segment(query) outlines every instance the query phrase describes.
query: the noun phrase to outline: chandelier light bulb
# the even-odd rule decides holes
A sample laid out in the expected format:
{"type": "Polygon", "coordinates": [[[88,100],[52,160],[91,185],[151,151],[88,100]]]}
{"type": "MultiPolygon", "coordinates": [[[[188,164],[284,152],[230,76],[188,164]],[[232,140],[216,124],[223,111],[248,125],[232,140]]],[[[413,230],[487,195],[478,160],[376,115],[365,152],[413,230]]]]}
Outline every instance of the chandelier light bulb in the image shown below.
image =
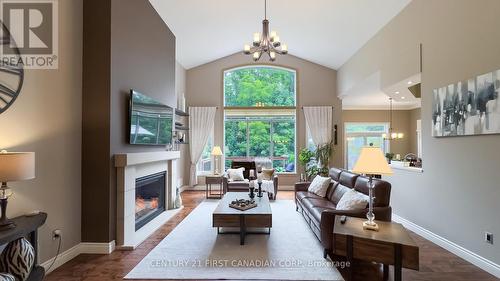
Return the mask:
{"type": "Polygon", "coordinates": [[[277,34],[275,37],[274,35],[274,42],[279,43],[280,42],[280,38],[277,34]]]}
{"type": "Polygon", "coordinates": [[[404,135],[403,133],[398,133],[397,137],[401,139],[405,136],[404,135]]]}
{"type": "Polygon", "coordinates": [[[286,54],[288,52],[288,48],[286,44],[283,44],[281,48],[282,52],[286,54]]]}
{"type": "Polygon", "coordinates": [[[396,139],[397,137],[397,133],[391,133],[391,139],[396,139]]]}
{"type": "Polygon", "coordinates": [[[276,36],[277,38],[277,32],[276,31],[272,31],[270,34],[271,40],[274,41],[275,39],[276,36]]]}
{"type": "Polygon", "coordinates": [[[269,54],[272,61],[274,61],[276,58],[276,53],[273,51],[272,50],[269,54]]]}
{"type": "Polygon", "coordinates": [[[253,40],[254,44],[257,43],[257,44],[260,43],[260,33],[257,32],[253,34],[253,40]]]}
{"type": "Polygon", "coordinates": [[[246,54],[250,54],[250,46],[247,44],[245,44],[244,47],[244,53],[246,54]]]}
{"type": "Polygon", "coordinates": [[[383,133],[382,136],[383,139],[386,139],[387,138],[387,134],[383,133]]]}
{"type": "Polygon", "coordinates": [[[253,55],[254,60],[258,60],[260,56],[260,53],[259,52],[255,52],[253,55]]]}

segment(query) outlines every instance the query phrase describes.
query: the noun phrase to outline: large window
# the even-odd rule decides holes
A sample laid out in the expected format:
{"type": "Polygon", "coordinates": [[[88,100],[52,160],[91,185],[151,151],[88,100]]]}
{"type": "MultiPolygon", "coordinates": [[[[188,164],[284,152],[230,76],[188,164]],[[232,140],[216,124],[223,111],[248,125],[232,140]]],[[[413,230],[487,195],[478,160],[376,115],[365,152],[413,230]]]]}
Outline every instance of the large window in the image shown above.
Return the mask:
{"type": "Polygon", "coordinates": [[[345,160],[347,169],[351,171],[358,158],[363,146],[373,146],[380,147],[385,153],[389,151],[388,142],[384,141],[382,137],[382,133],[388,133],[389,123],[345,123],[345,160]]]}
{"type": "Polygon", "coordinates": [[[233,160],[254,159],[258,157],[267,158],[272,161],[273,167],[279,172],[295,172],[296,122],[295,92],[296,76],[295,71],[282,68],[264,66],[248,67],[233,69],[224,72],[225,132],[224,131],[226,168],[233,160]]]}

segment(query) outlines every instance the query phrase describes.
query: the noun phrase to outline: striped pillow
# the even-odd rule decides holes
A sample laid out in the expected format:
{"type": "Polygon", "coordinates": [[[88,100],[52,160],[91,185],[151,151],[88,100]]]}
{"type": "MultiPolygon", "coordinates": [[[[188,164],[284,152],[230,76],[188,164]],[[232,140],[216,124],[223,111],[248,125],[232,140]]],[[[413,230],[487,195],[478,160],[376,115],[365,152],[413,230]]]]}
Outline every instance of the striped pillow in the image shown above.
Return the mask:
{"type": "Polygon", "coordinates": [[[9,243],[4,250],[0,256],[0,272],[5,272],[10,274],[14,276],[17,281],[24,281],[28,278],[32,268],[34,264],[34,259],[35,255],[33,246],[25,238],[21,238],[16,240],[9,243]]]}
{"type": "Polygon", "coordinates": [[[10,275],[12,274],[4,273],[0,273],[0,281],[16,281],[14,276],[10,275]]]}

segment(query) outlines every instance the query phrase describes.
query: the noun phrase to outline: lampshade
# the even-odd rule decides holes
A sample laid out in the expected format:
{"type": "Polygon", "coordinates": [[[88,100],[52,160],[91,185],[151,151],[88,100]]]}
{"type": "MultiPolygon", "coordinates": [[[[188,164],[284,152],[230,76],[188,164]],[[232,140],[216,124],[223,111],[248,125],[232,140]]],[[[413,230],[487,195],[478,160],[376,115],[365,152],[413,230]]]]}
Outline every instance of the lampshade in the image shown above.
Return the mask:
{"type": "Polygon", "coordinates": [[[216,156],[221,156],[223,155],[221,150],[220,146],[214,146],[212,151],[211,154],[211,155],[216,156]]]}
{"type": "Polygon", "coordinates": [[[378,147],[368,146],[370,147],[363,147],[359,157],[353,168],[353,172],[362,174],[379,175],[389,175],[393,173],[392,170],[388,164],[386,159],[383,154],[382,150],[378,147]]]}
{"type": "Polygon", "coordinates": [[[6,182],[26,180],[35,178],[35,152],[0,152],[0,182],[6,182]]]}

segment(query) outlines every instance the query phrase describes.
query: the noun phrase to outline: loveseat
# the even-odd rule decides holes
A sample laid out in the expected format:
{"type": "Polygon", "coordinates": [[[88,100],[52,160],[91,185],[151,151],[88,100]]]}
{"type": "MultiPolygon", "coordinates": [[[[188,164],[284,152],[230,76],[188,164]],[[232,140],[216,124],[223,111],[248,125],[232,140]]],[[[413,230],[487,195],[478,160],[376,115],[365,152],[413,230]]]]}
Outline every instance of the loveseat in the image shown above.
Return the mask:
{"type": "MultiPolygon", "coordinates": [[[[337,210],[336,206],[342,196],[348,191],[353,188],[357,191],[362,193],[368,195],[368,188],[367,186],[368,178],[348,171],[332,167],[329,171],[331,182],[327,190],[325,197],[321,197],[311,192],[307,192],[310,182],[299,183],[295,184],[295,201],[297,211],[301,213],[313,232],[321,242],[324,249],[324,257],[332,253],[333,247],[333,228],[336,215],[344,215],[354,217],[366,218],[367,208],[359,210],[337,210]]],[[[385,181],[378,179],[373,179],[374,187],[374,212],[376,220],[387,221],[391,221],[392,213],[392,209],[390,206],[390,200],[391,184],[385,181]]]]}

